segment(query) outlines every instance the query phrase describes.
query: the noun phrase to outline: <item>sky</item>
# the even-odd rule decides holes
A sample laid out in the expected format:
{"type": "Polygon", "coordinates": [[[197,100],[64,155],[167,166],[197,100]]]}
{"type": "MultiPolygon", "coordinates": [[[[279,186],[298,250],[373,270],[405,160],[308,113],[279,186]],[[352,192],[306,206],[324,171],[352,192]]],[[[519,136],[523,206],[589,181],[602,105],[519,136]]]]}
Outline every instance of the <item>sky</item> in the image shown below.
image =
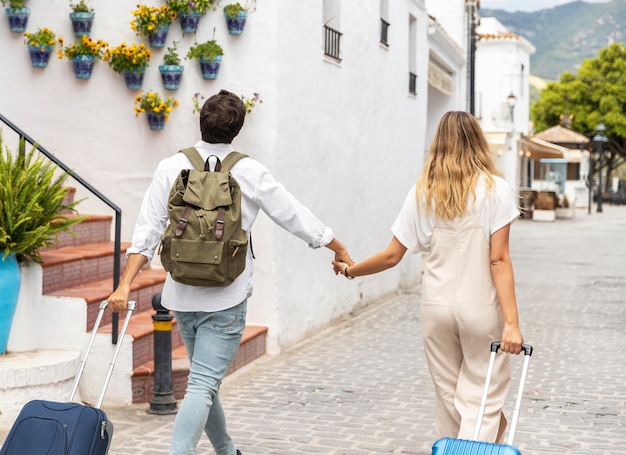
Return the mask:
{"type": "MultiPolygon", "coordinates": [[[[480,9],[499,9],[511,12],[518,11],[530,12],[550,8],[571,2],[574,0],[480,0],[480,9]]],[[[610,0],[583,0],[588,3],[605,3],[610,0]]]]}

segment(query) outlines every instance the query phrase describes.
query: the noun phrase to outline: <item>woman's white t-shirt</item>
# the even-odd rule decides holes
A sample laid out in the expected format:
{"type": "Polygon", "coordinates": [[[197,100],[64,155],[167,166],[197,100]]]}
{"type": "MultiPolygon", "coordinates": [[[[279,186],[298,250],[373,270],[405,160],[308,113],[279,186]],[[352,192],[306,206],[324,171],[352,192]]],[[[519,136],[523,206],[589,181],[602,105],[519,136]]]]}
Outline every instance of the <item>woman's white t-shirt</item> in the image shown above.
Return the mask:
{"type": "MultiPolygon", "coordinates": [[[[469,215],[474,214],[481,209],[481,223],[487,239],[495,232],[518,218],[520,214],[517,202],[517,196],[508,183],[500,177],[493,176],[495,183],[490,190],[486,193],[485,178],[479,178],[476,187],[476,201],[470,193],[468,200],[469,215]]],[[[408,193],[401,209],[391,229],[395,237],[412,253],[425,252],[430,251],[430,241],[432,236],[434,220],[434,213],[425,214],[423,201],[418,204],[415,184],[408,193]]]]}

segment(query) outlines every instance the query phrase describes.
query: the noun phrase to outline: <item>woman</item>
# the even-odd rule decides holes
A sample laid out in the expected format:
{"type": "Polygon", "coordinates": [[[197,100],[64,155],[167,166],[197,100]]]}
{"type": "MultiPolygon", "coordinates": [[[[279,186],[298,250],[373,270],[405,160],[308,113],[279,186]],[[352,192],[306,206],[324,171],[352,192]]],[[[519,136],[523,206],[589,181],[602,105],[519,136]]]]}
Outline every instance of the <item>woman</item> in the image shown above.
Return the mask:
{"type": "MultiPolygon", "coordinates": [[[[509,253],[509,226],[519,215],[514,192],[500,175],[477,119],[467,112],[448,112],[441,118],[420,178],[408,194],[401,210],[392,227],[393,237],[387,248],[360,262],[351,264],[333,260],[334,271],[350,278],[376,273],[396,266],[408,249],[413,253],[430,252],[425,260],[420,307],[425,352],[437,399],[436,412],[436,426],[439,437],[472,438],[489,359],[491,341],[501,340],[501,351],[519,355],[523,339],[519,325],[512,264],[509,253]]],[[[479,439],[490,442],[500,441],[506,424],[502,410],[510,382],[509,355],[497,355],[488,401],[479,439]]]]}

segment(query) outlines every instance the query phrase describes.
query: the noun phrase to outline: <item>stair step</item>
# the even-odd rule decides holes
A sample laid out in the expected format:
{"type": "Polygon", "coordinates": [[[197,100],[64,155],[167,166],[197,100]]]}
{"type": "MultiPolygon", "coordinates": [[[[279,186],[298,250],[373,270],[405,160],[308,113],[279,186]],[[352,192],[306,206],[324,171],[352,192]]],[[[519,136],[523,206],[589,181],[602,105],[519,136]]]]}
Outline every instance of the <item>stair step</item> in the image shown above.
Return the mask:
{"type": "MultiPolygon", "coordinates": [[[[100,243],[109,242],[111,238],[111,226],[113,217],[104,215],[85,215],[86,218],[80,223],[73,226],[72,231],[75,235],[66,232],[58,233],[58,240],[54,242],[54,246],[40,250],[43,251],[67,247],[73,247],[95,243],[100,243]]],[[[80,217],[80,215],[72,213],[64,215],[71,219],[80,217]]]]}
{"type": "MultiPolygon", "coordinates": [[[[52,292],[85,284],[105,279],[113,275],[114,242],[104,242],[71,247],[64,247],[41,252],[43,263],[43,292],[46,296],[52,292]]],[[[126,254],[121,254],[120,261],[122,271],[126,262],[126,254]]],[[[130,243],[122,243],[121,248],[122,252],[126,250],[130,243]]]]}
{"type": "MultiPolygon", "coordinates": [[[[240,368],[265,354],[266,350],[266,341],[267,327],[246,325],[239,348],[227,375],[231,374],[240,368]]],[[[152,360],[134,369],[132,378],[133,396],[133,403],[148,403],[152,397],[154,390],[154,363],[152,360]]],[[[178,400],[183,398],[186,390],[189,361],[184,345],[172,350],[172,391],[174,398],[178,400]]]]}
{"type": "MultiPolygon", "coordinates": [[[[154,359],[154,327],[152,317],[155,312],[152,310],[148,311],[143,311],[139,312],[135,311],[129,323],[126,334],[132,336],[133,340],[133,369],[149,362],[154,359]]],[[[176,349],[184,345],[181,337],[175,319],[172,322],[172,349],[176,349]]],[[[111,334],[112,328],[111,324],[101,326],[97,333],[111,334]]],[[[120,314],[120,328],[122,319],[125,315],[120,314]]]]}
{"type": "MultiPolygon", "coordinates": [[[[66,289],[51,292],[46,294],[59,297],[72,297],[85,299],[87,303],[87,313],[86,330],[91,331],[97,317],[99,306],[102,301],[107,299],[113,290],[113,279],[107,279],[66,289]]],[[[136,277],[131,286],[130,300],[135,301],[137,305],[136,312],[148,311],[152,311],[152,299],[154,295],[161,291],[167,273],[161,269],[144,269],[136,277]]],[[[105,311],[101,324],[102,326],[111,323],[112,315],[111,311],[105,311]]],[[[120,318],[123,318],[125,314],[121,314],[120,318]]]]}

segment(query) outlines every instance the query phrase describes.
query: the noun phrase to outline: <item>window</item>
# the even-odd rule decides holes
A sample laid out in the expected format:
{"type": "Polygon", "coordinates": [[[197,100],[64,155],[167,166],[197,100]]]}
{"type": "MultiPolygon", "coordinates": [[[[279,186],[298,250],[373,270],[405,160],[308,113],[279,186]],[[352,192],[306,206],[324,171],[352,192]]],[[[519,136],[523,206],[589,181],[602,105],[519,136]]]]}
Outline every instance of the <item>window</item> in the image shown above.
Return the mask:
{"type": "Polygon", "coordinates": [[[380,29],[380,41],[382,45],[389,46],[388,35],[388,29],[390,25],[388,21],[389,16],[388,11],[389,6],[388,4],[388,0],[381,0],[380,5],[381,31],[380,29]]]}
{"type": "Polygon", "coordinates": [[[408,58],[409,76],[409,93],[414,95],[417,94],[417,21],[414,16],[410,15],[409,18],[409,41],[408,46],[409,54],[408,58]]]}
{"type": "Polygon", "coordinates": [[[338,61],[341,61],[341,37],[342,35],[340,31],[340,0],[324,0],[323,5],[324,42],[324,55],[332,58],[338,61]]]}

